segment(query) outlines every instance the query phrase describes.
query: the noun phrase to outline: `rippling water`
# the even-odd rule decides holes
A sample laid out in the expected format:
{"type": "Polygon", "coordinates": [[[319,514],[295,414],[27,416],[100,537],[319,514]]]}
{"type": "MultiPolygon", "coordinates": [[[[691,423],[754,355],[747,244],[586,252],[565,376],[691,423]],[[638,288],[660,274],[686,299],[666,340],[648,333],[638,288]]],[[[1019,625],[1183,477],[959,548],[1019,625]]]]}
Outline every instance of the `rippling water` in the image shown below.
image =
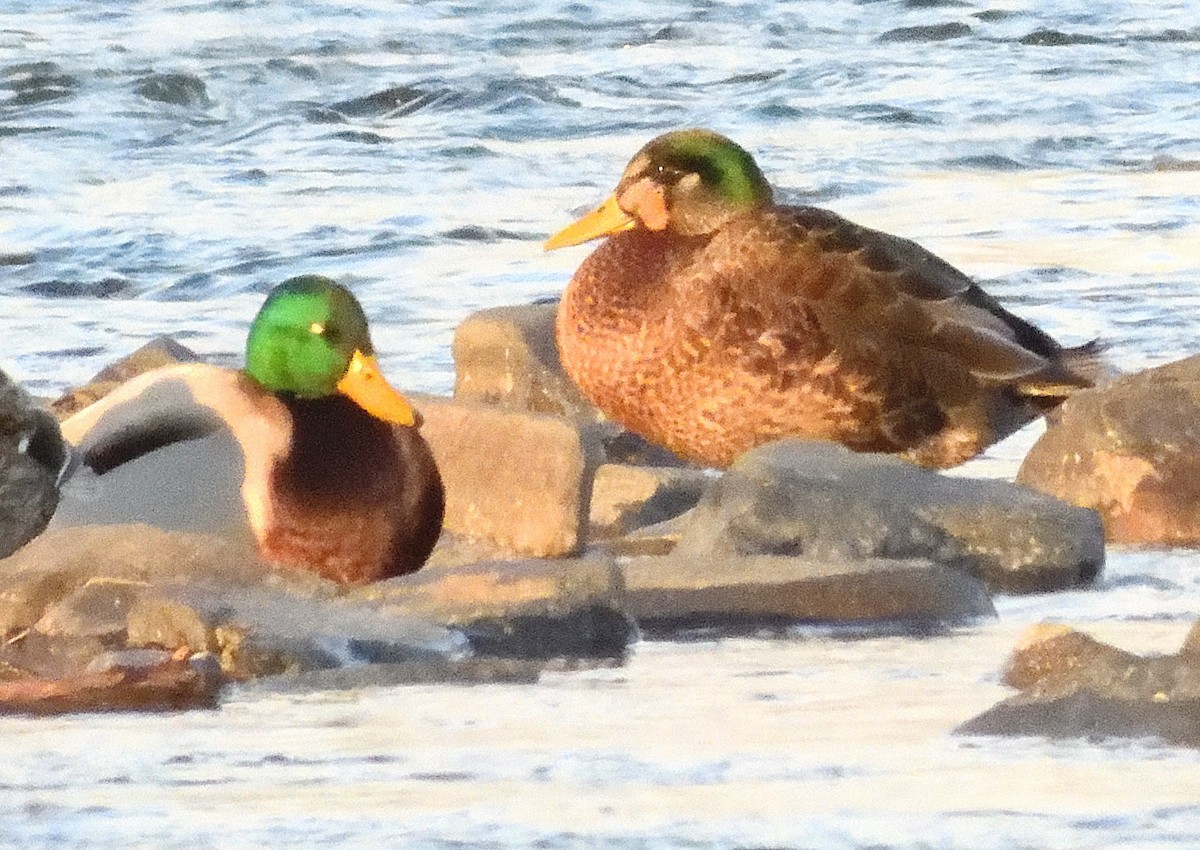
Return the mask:
{"type": "MultiPolygon", "coordinates": [[[[1068,343],[1103,336],[1118,367],[1134,370],[1193,352],[1200,322],[1200,31],[1192,2],[886,0],[756,3],[683,2],[178,2],[2,0],[0,17],[0,367],[47,396],[78,382],[149,337],[166,332],[209,356],[235,363],[249,319],[267,288],[293,273],[323,272],[351,284],[364,300],[387,370],[408,388],[446,392],[453,383],[449,347],[453,326],[472,309],[557,294],[586,249],[542,254],[539,242],[609,190],[632,152],[656,133],[683,125],[710,125],[748,146],[786,199],[827,205],[858,221],[913,238],[987,282],[988,289],[1068,343]]],[[[950,728],[1004,695],[996,674],[1021,627],[1049,616],[1143,651],[1172,652],[1200,610],[1200,560],[1189,553],[1115,552],[1097,590],[999,601],[1000,619],[948,637],[846,641],[804,632],[768,639],[639,645],[626,668],[552,675],[538,687],[417,687],[291,697],[244,691],[217,714],[1,721],[0,845],[69,847],[307,845],[447,847],[1100,847],[1194,847],[1200,834],[1200,756],[1147,743],[1001,742],[950,738],[950,728]]],[[[1019,434],[964,471],[1010,477],[1037,428],[1019,434]]]]}

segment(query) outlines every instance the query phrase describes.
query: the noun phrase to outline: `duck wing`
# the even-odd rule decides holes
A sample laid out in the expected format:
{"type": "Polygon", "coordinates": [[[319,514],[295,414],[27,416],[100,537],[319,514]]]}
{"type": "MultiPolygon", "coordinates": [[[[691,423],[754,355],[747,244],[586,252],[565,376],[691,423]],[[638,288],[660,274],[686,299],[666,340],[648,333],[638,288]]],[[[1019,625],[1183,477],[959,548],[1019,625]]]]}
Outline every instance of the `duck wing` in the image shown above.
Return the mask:
{"type": "Polygon", "coordinates": [[[228,373],[215,367],[191,364],[155,370],[124,384],[103,399],[62,423],[64,435],[74,446],[75,463],[69,478],[64,483],[52,526],[141,522],[168,529],[228,534],[232,529],[249,533],[241,493],[245,464],[242,448],[221,410],[199,400],[197,387],[215,379],[228,383],[228,373]]]}
{"type": "MultiPolygon", "coordinates": [[[[1038,397],[1062,397],[1094,382],[1101,348],[1095,344],[1067,350],[1039,328],[1007,311],[963,272],[912,241],[852,223],[834,213],[813,207],[784,207],[785,226],[794,239],[809,246],[800,255],[819,249],[829,272],[816,300],[823,306],[817,312],[827,327],[841,326],[843,336],[873,334],[878,346],[894,343],[897,351],[917,349],[943,364],[955,362],[986,383],[1012,385],[1020,394],[1038,397]]],[[[801,286],[812,293],[810,281],[801,286]]]]}

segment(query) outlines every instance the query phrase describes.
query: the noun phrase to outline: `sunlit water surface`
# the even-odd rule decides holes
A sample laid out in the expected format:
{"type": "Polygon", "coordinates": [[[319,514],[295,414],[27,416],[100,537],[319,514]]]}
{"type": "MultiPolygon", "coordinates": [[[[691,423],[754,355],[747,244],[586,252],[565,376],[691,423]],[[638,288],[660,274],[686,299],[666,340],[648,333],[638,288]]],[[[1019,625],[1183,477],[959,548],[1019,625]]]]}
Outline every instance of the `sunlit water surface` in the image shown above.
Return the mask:
{"type": "MultiPolygon", "coordinates": [[[[542,254],[541,240],[608,192],[632,152],[661,130],[697,124],[723,130],[753,151],[784,199],[826,205],[860,222],[913,238],[985,281],[989,290],[1069,344],[1103,337],[1118,367],[1134,370],[1192,353],[1200,324],[1200,31],[1192,2],[796,0],[776,3],[658,2],[175,2],[7,0],[0,8],[0,367],[39,394],[52,395],[163,332],[222,362],[237,363],[247,322],[270,286],[295,273],[323,272],[350,284],[365,303],[386,370],[408,389],[447,392],[453,383],[449,347],[453,326],[473,309],[557,295],[587,248],[542,254]]],[[[233,847],[237,846],[741,848],[1193,848],[1200,839],[1200,754],[1150,743],[958,739],[949,730],[1007,694],[997,675],[1020,630],[1045,618],[1065,621],[1139,652],[1173,652],[1200,611],[1200,560],[1188,552],[1113,552],[1097,589],[997,601],[1000,618],[938,637],[851,639],[821,632],[636,645],[625,667],[548,674],[538,686],[408,687],[293,695],[234,691],[218,713],[0,720],[0,847],[233,847]]],[[[1009,478],[1039,430],[1032,426],[962,471],[1009,478]]]]}

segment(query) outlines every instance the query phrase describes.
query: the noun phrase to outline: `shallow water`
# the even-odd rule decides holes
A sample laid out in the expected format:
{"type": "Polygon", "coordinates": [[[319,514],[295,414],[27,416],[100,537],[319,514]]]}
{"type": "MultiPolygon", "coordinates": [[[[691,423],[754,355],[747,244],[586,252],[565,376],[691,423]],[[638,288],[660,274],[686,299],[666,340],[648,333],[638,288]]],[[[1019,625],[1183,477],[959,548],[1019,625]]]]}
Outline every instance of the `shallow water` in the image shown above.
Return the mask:
{"type": "MultiPolygon", "coordinates": [[[[454,324],[475,308],[556,295],[587,248],[542,254],[541,240],[608,192],[632,152],[656,133],[678,126],[711,125],[748,146],[785,199],[827,205],[859,222],[911,237],[984,280],[989,290],[1069,344],[1102,336],[1120,368],[1139,369],[1193,352],[1200,319],[1194,283],[1200,259],[1200,32],[1192,3],[907,0],[752,3],[508,2],[69,2],[5,0],[0,7],[0,367],[46,396],[79,382],[146,339],[164,332],[220,361],[236,363],[248,321],[268,287],[295,273],[323,272],[350,284],[364,301],[386,369],[403,387],[444,392],[453,384],[449,345],[454,324]]],[[[997,600],[1000,618],[941,637],[853,639],[812,631],[729,640],[639,644],[623,668],[550,674],[537,686],[383,688],[300,696],[236,691],[217,714],[1,721],[0,846],[111,847],[303,846],[725,848],[770,846],[872,848],[1194,847],[1200,834],[1200,754],[1153,744],[956,739],[948,731],[1006,694],[997,674],[1022,627],[1052,617],[1139,651],[1173,652],[1200,611],[1200,559],[1188,552],[1113,552],[1100,586],[1085,592],[997,600]]],[[[1033,426],[962,470],[1009,477],[1038,430],[1033,426]]]]}

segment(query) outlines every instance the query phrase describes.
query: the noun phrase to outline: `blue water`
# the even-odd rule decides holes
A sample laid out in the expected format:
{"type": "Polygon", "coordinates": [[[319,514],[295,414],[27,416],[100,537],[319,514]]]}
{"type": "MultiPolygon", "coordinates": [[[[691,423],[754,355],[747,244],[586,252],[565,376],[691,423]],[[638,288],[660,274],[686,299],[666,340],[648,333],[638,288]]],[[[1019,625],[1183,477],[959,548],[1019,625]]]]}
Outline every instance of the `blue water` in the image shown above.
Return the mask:
{"type": "MultiPolygon", "coordinates": [[[[543,238],[605,196],[634,150],[660,131],[695,124],[724,131],[752,150],[783,198],[829,206],[858,221],[915,239],[979,278],[1011,307],[1070,344],[1103,337],[1117,366],[1133,370],[1192,353],[1200,326],[1200,31],[1194,3],[910,0],[751,3],[685,2],[137,2],[0,1],[0,367],[44,396],[74,385],[152,336],[167,333],[220,362],[237,363],[247,324],[267,288],[294,273],[322,272],[350,284],[364,301],[388,375],[408,389],[447,392],[453,384],[449,345],[454,325],[474,309],[558,294],[587,248],[543,254],[543,238]]],[[[1093,591],[997,601],[1000,619],[945,638],[844,641],[810,635],[690,644],[641,644],[621,669],[553,674],[537,686],[416,687],[294,696],[236,692],[218,714],[0,721],[0,846],[108,847],[307,846],[721,848],[778,846],[872,848],[1194,847],[1200,835],[1200,756],[1143,742],[1109,744],[958,740],[948,730],[1005,695],[997,673],[1023,626],[1059,618],[1141,652],[1172,652],[1200,611],[1200,560],[1190,552],[1112,552],[1104,581],[1093,591]]],[[[1011,477],[1036,425],[966,467],[966,473],[1011,477]]]]}

